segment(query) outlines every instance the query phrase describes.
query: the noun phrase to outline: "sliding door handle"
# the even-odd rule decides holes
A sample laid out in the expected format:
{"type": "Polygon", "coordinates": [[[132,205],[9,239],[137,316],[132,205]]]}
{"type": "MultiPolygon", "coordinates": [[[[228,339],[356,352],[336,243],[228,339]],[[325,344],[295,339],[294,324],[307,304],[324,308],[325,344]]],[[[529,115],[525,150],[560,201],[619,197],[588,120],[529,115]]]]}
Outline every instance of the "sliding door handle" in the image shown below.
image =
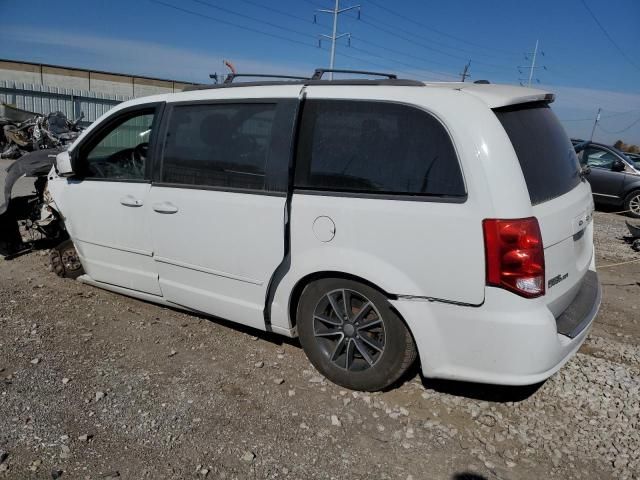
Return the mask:
{"type": "Polygon", "coordinates": [[[120,203],[125,206],[132,207],[139,207],[143,205],[143,201],[136,198],[132,195],[125,195],[124,197],[120,198],[120,203]]]}
{"type": "Polygon", "coordinates": [[[178,212],[178,208],[176,206],[169,202],[161,202],[157,203],[154,203],[152,206],[153,210],[159,213],[166,214],[171,214],[176,213],[178,212]]]}

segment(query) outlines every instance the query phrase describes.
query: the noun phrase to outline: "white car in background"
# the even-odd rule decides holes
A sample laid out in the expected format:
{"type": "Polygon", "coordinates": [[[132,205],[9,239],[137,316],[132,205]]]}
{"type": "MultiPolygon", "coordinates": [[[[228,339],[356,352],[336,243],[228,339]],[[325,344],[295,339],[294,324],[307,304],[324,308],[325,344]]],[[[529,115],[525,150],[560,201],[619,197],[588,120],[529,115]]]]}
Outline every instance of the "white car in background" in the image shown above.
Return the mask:
{"type": "Polygon", "coordinates": [[[59,159],[48,185],[84,267],[83,282],[140,299],[210,315],[291,337],[298,337],[312,364],[334,383],[358,390],[380,390],[395,383],[418,356],[424,376],[511,385],[539,383],[557,371],[580,347],[599,308],[601,292],[594,264],[592,197],[571,144],[549,105],[554,96],[545,91],[509,86],[461,83],[426,83],[400,79],[324,81],[320,70],[312,79],[208,85],[192,91],[135,99],[121,104],[99,119],[59,159]]]}

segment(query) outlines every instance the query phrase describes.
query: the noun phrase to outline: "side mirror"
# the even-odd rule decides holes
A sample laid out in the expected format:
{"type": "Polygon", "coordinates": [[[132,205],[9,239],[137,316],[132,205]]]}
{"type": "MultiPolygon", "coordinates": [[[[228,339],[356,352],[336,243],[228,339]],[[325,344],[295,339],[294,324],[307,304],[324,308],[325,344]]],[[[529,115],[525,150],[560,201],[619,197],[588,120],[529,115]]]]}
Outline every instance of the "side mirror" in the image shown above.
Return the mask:
{"type": "Polygon", "coordinates": [[[611,169],[612,171],[616,172],[620,172],[625,170],[625,165],[623,161],[618,159],[615,159],[613,163],[611,169]]]}
{"type": "Polygon", "coordinates": [[[67,151],[59,153],[56,157],[56,168],[57,174],[61,177],[66,177],[70,176],[74,174],[72,166],[72,159],[70,153],[67,151]]]}

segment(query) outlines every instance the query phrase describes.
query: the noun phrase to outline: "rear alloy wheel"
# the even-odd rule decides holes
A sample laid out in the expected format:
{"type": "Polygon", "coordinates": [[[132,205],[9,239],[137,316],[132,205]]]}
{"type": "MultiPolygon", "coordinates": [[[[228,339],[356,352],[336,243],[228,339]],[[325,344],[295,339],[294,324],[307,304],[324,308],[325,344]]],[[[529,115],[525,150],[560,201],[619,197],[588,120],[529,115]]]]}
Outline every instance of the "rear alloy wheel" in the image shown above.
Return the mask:
{"type": "Polygon", "coordinates": [[[50,269],[60,277],[75,279],[84,274],[84,270],[74,245],[70,239],[67,239],[51,250],[50,255],[50,269]]]}
{"type": "Polygon", "coordinates": [[[384,389],[398,380],[416,358],[416,350],[411,336],[403,322],[392,309],[385,297],[373,288],[350,280],[338,279],[323,279],[309,285],[304,290],[299,303],[297,316],[300,341],[312,364],[332,382],[353,389],[371,391],[384,389]]]}
{"type": "Polygon", "coordinates": [[[626,196],[624,204],[624,208],[628,215],[634,218],[640,218],[640,190],[635,190],[626,196]]]}

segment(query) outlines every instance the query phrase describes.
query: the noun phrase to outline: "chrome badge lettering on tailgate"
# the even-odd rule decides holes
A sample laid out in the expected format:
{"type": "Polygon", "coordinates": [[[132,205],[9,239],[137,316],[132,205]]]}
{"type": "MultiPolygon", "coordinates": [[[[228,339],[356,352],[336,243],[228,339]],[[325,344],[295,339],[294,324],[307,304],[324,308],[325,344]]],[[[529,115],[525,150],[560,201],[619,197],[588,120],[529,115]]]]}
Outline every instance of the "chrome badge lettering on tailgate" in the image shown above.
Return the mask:
{"type": "Polygon", "coordinates": [[[548,284],[547,288],[551,288],[559,283],[564,280],[568,278],[568,273],[563,273],[565,274],[559,274],[549,280],[548,279],[548,284]]]}
{"type": "Polygon", "coordinates": [[[593,220],[594,210],[593,204],[586,211],[577,216],[573,220],[573,236],[580,232],[593,220]]]}

